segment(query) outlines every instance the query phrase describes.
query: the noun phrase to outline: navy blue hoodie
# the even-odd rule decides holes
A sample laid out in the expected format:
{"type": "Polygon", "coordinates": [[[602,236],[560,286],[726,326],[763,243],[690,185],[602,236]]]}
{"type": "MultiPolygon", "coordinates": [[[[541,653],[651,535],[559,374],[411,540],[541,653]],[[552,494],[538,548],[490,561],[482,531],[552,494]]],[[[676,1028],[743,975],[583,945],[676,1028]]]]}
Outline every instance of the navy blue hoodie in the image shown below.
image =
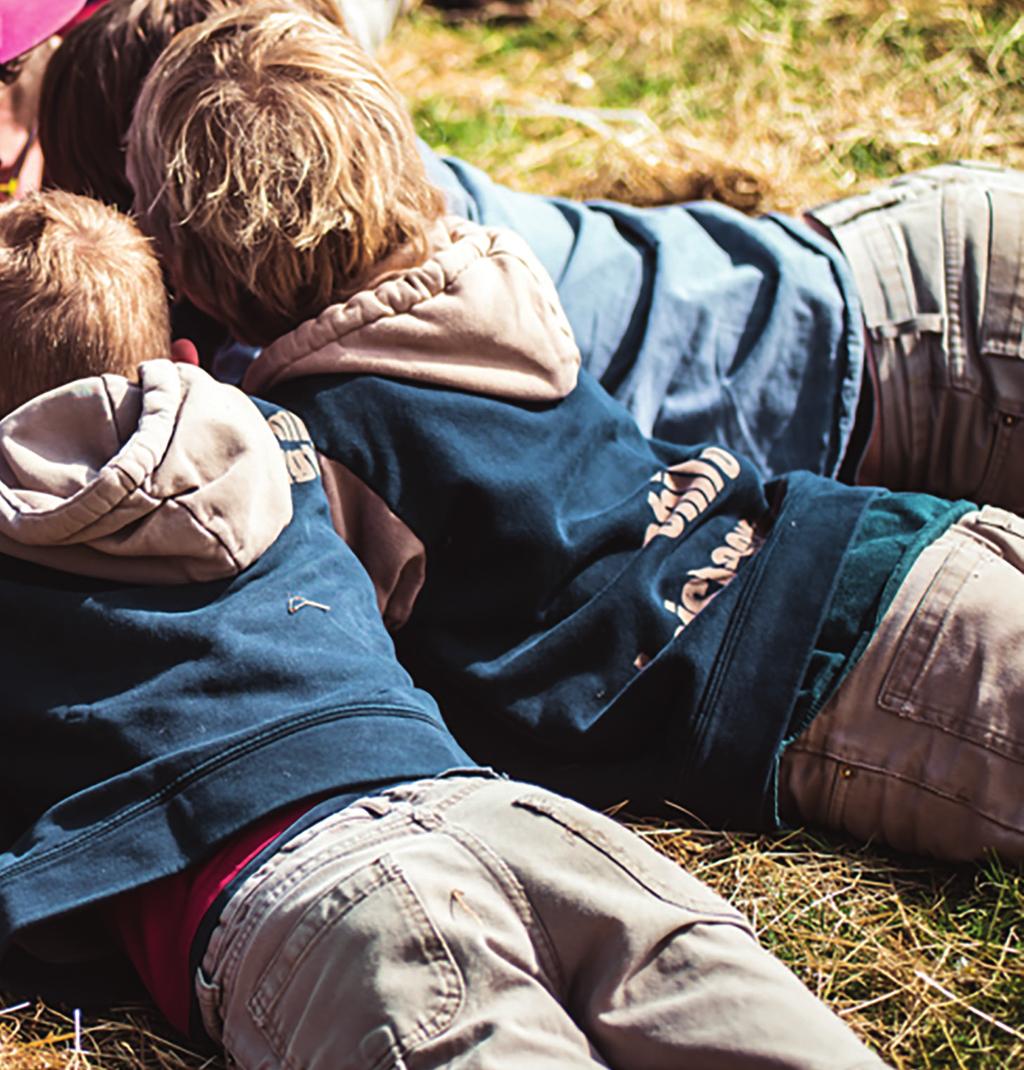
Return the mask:
{"type": "Polygon", "coordinates": [[[774,786],[779,752],[792,731],[795,703],[850,542],[876,490],[846,487],[809,473],[766,484],[750,461],[715,444],[678,445],[644,438],[631,416],[586,373],[569,375],[571,335],[549,278],[516,236],[450,220],[427,262],[325,311],[268,347],[250,368],[244,383],[302,415],[320,452],[336,525],[367,565],[403,662],[440,703],[459,740],[473,756],[603,807],[627,801],[635,812],[684,807],[715,826],[770,827],[776,823],[774,786]]]}
{"type": "Polygon", "coordinates": [[[5,970],[13,940],[34,956],[73,958],[101,953],[88,906],[192,865],[258,818],[311,796],[371,789],[472,764],[442,724],[436,705],[398,665],[365,572],[331,527],[316,457],[301,422],[273,406],[253,402],[194,368],[156,361],[142,365],[139,386],[115,376],[84,380],[35,399],[0,423],[0,601],[8,626],[4,647],[3,746],[0,750],[0,942],[5,970]]]}

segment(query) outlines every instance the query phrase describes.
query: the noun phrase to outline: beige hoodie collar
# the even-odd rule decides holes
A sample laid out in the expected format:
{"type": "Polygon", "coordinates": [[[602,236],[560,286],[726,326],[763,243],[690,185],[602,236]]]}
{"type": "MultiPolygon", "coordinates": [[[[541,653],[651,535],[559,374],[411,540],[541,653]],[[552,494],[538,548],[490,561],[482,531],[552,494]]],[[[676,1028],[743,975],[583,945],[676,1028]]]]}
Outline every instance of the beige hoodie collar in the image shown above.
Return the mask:
{"type": "Polygon", "coordinates": [[[342,303],[332,306],[270,345],[248,369],[242,386],[250,393],[263,393],[286,379],[325,373],[359,373],[384,375],[523,401],[555,401],[574,389],[581,359],[552,281],[523,240],[511,232],[483,227],[451,216],[435,227],[432,255],[422,264],[394,274],[342,303]]]}
{"type": "Polygon", "coordinates": [[[33,399],[0,422],[0,550],[14,557],[89,576],[141,583],[177,583],[219,579],[239,573],[268,548],[291,518],[291,499],[286,467],[275,437],[259,411],[238,390],[216,382],[198,368],[159,359],[140,365],[137,385],[116,374],[80,380],[33,399]]]}

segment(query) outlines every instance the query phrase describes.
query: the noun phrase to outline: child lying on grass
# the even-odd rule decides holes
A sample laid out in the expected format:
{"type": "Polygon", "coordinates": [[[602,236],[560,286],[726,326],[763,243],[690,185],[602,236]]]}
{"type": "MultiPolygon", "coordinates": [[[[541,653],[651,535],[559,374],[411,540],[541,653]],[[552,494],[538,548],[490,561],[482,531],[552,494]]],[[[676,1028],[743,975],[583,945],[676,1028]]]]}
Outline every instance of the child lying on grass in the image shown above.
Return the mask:
{"type": "Polygon", "coordinates": [[[515,235],[444,216],[440,196],[424,177],[406,111],[378,68],[334,27],[306,14],[251,7],[189,28],[173,41],[148,76],[130,133],[127,164],[145,225],[158,241],[177,289],[237,334],[266,348],[246,373],[245,388],[286,405],[305,419],[322,458],[334,521],[368,569],[405,665],[438,697],[459,740],[476,757],[601,805],[627,800],[639,811],[679,805],[710,824],[772,829],[782,820],[813,823],[947,859],[1024,856],[1024,789],[1019,766],[1024,698],[1024,520],[1002,510],[914,494],[850,487],[804,473],[766,483],[744,457],[718,445],[684,447],[646,438],[577,362],[571,331],[546,273],[515,235]]]}
{"type": "Polygon", "coordinates": [[[325,1067],[864,1067],[882,1065],[756,941],[738,912],[615,823],[539,788],[509,782],[473,764],[447,731],[432,699],[413,685],[394,657],[367,575],[333,530],[313,447],[296,416],[216,382],[194,366],[156,359],[171,352],[164,288],[156,259],[128,219],[81,197],[42,194],[0,210],[0,314],[7,329],[0,389],[0,466],[0,597],[7,620],[0,865],[0,952],[5,988],[30,972],[59,985],[78,963],[93,999],[102,998],[104,965],[119,944],[171,1021],[221,1042],[232,1066],[325,1067]]]}
{"type": "MultiPolygon", "coordinates": [[[[748,456],[766,478],[799,469],[906,490],[917,490],[1024,510],[1024,350],[1019,327],[1017,278],[1024,186],[1018,174],[980,165],[938,167],[815,211],[816,226],[832,232],[841,249],[798,221],[775,215],[752,219],[724,206],[705,202],[649,210],[610,203],[581,204],[504,189],[461,160],[441,160],[421,144],[430,179],[444,191],[451,211],[490,226],[508,226],[524,238],[553,280],[582,355],[584,367],[629,408],[644,433],[684,444],[712,440],[748,456]]],[[[40,132],[52,180],[127,208],[132,201],[123,166],[123,142],[143,75],[175,31],[208,15],[216,0],[117,0],[67,37],[47,68],[40,132]]],[[[321,14],[332,10],[332,0],[305,4],[321,14]]]]}

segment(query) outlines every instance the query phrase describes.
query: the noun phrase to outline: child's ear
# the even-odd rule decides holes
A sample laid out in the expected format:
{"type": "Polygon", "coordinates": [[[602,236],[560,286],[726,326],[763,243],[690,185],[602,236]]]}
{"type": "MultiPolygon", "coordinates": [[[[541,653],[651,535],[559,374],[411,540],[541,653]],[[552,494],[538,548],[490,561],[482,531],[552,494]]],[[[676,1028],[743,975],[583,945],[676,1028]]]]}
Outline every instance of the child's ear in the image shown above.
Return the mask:
{"type": "Polygon", "coordinates": [[[189,339],[177,339],[172,342],[170,356],[173,361],[198,366],[199,364],[199,356],[195,345],[189,339]]]}

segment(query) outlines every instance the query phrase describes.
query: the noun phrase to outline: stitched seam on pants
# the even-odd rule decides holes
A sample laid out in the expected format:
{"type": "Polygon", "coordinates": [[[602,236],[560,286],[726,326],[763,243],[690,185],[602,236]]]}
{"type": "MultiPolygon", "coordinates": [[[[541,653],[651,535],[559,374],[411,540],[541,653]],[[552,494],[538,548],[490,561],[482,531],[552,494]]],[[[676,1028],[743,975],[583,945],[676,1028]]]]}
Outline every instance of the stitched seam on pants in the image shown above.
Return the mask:
{"type": "Polygon", "coordinates": [[[213,933],[201,966],[204,970],[215,939],[218,939],[217,954],[206,975],[221,988],[220,1017],[222,1028],[226,1026],[224,992],[232,988],[253,933],[265,916],[266,908],[261,905],[257,897],[260,890],[271,876],[271,870],[264,866],[245,882],[228,903],[213,933]],[[226,948],[221,949],[218,930],[222,930],[225,938],[230,931],[230,938],[226,948]]]}
{"type": "Polygon", "coordinates": [[[926,477],[931,441],[934,351],[938,341],[933,337],[917,333],[877,339],[873,345],[880,381],[880,396],[878,400],[878,419],[883,443],[882,462],[882,478],[886,485],[895,488],[919,485],[926,477]]]}
{"type": "MultiPolygon", "coordinates": [[[[279,1055],[284,1056],[286,1046],[277,1030],[266,1018],[276,1004],[280,991],[301,966],[323,934],[323,929],[304,944],[302,948],[293,958],[283,983],[277,985],[273,993],[268,996],[264,996],[264,989],[269,982],[269,976],[277,967],[282,954],[282,949],[310,914],[320,912],[322,895],[310,902],[300,916],[290,923],[288,931],[280,941],[278,951],[272,955],[253,986],[253,992],[248,1001],[250,1011],[274,1046],[279,1055]]],[[[361,889],[358,896],[348,902],[334,917],[342,917],[370,896],[375,891],[391,882],[395,878],[390,868],[376,861],[363,867],[358,872],[375,870],[374,880],[361,889]]]]}
{"type": "Polygon", "coordinates": [[[983,716],[972,716],[962,694],[952,694],[945,702],[935,688],[919,688],[919,681],[926,677],[935,661],[942,657],[948,620],[955,612],[966,585],[1000,559],[998,550],[966,530],[957,530],[953,547],[940,564],[919,605],[905,625],[899,648],[877,698],[879,708],[907,721],[926,724],[930,728],[996,753],[1019,764],[1024,758],[1024,747],[1016,733],[1002,730],[983,716]],[[929,612],[927,621],[921,619],[931,601],[941,607],[941,613],[929,612]],[[935,591],[945,581],[944,589],[935,591]],[[913,632],[913,642],[906,634],[913,632]]]}
{"type": "Polygon", "coordinates": [[[984,471],[983,477],[975,496],[980,500],[992,499],[1000,490],[1002,483],[1006,480],[1005,471],[1006,465],[1011,455],[1011,447],[1015,438],[1020,435],[1021,429],[1018,423],[1007,425],[1002,420],[998,420],[988,463],[984,471]]]}
{"type": "Polygon", "coordinates": [[[540,980],[548,985],[556,996],[566,991],[566,975],[556,951],[555,945],[543,921],[535,909],[524,887],[508,864],[473,833],[454,821],[439,827],[440,832],[456,841],[490,872],[491,876],[499,885],[529,934],[539,959],[550,976],[540,980]]]}
{"type": "Polygon", "coordinates": [[[965,380],[967,369],[967,360],[961,328],[962,304],[961,288],[964,282],[965,237],[962,217],[963,207],[963,189],[955,183],[942,188],[940,203],[940,230],[942,245],[943,269],[943,287],[946,304],[946,328],[943,341],[947,357],[946,374],[951,385],[961,384],[965,380]]]}
{"type": "MultiPolygon", "coordinates": [[[[1016,764],[1024,765],[1024,751],[1015,739],[997,731],[970,733],[966,731],[960,731],[943,723],[937,723],[925,717],[896,713],[901,720],[924,724],[930,729],[961,740],[982,750],[990,751],[1016,764]]],[[[840,758],[838,754],[826,746],[822,747],[796,746],[791,745],[790,749],[797,753],[826,757],[852,765],[857,765],[856,759],[840,758]]],[[[977,722],[970,722],[977,727],[981,727],[977,722]]]]}
{"type": "MultiPolygon", "coordinates": [[[[233,990],[240,964],[255,937],[254,933],[280,900],[314,872],[322,867],[335,851],[332,844],[320,849],[291,868],[284,877],[276,872],[293,859],[295,848],[309,842],[307,834],[315,838],[319,830],[332,829],[351,820],[344,810],[325,819],[288,844],[284,850],[270,857],[242,886],[236,894],[238,908],[229,902],[222,916],[221,925],[230,923],[233,929],[227,949],[220,954],[213,969],[216,982],[225,990],[233,990]],[[261,901],[260,892],[269,880],[274,882],[270,901],[261,901]]],[[[396,833],[411,827],[408,816],[402,812],[369,822],[365,833],[346,841],[346,848],[356,849],[369,840],[375,839],[382,833],[381,821],[390,821],[396,833]]]]}
{"type": "Polygon", "coordinates": [[[403,792],[402,787],[396,789],[393,797],[397,800],[408,803],[411,808],[414,819],[420,823],[434,827],[442,827],[432,816],[440,817],[445,814],[452,808],[479,791],[496,782],[493,778],[476,778],[466,777],[463,783],[452,782],[451,787],[447,789],[441,797],[435,800],[432,796],[443,790],[438,786],[445,782],[438,780],[433,780],[428,782],[418,781],[414,791],[403,792]],[[424,822],[423,818],[424,814],[432,815],[424,822]],[[424,787],[425,782],[431,786],[424,787]]]}
{"type": "Polygon", "coordinates": [[[850,784],[840,775],[842,766],[833,761],[826,765],[830,777],[830,781],[825,792],[824,823],[827,827],[839,829],[843,828],[843,817],[846,801],[846,791],[850,784]]]}
{"type": "MultiPolygon", "coordinates": [[[[279,854],[266,861],[269,878],[274,880],[275,902],[266,907],[272,910],[278,901],[336,857],[338,848],[337,841],[329,838],[325,845],[290,867],[285,876],[274,876],[272,868],[275,859],[290,860],[295,857],[293,852],[288,850],[296,841],[279,854]]],[[[384,843],[408,832],[414,827],[409,815],[402,811],[395,811],[382,817],[369,819],[359,834],[344,838],[344,849],[346,853],[358,851],[369,843],[384,843]]],[[[343,829],[347,821],[337,819],[343,816],[343,811],[312,827],[319,830],[321,835],[333,836],[339,828],[343,829]]],[[[305,842],[304,849],[315,843],[314,839],[305,842]]]]}
{"type": "Polygon", "coordinates": [[[623,875],[663,902],[701,916],[704,920],[729,922],[742,921],[744,926],[749,928],[749,923],[740,913],[723,901],[722,907],[716,910],[715,906],[673,893],[657,875],[623,863],[618,856],[618,845],[606,839],[597,829],[580,827],[569,814],[563,814],[543,798],[532,796],[525,796],[516,801],[515,805],[544,817],[567,831],[604,857],[607,861],[618,868],[623,875]]]}
{"type": "MultiPolygon", "coordinates": [[[[1024,518],[1015,513],[999,507],[988,505],[984,505],[975,516],[974,524],[982,528],[990,528],[1024,540],[1024,518]]],[[[964,530],[969,534],[974,535],[972,528],[968,527],[964,530]]],[[[989,542],[982,540],[982,544],[991,547],[989,542]]],[[[997,552],[1002,553],[1001,549],[993,548],[997,552]]]]}
{"type": "MultiPolygon", "coordinates": [[[[990,259],[983,314],[981,318],[979,348],[982,354],[997,358],[1019,360],[1023,358],[1022,337],[1024,330],[1024,304],[1020,292],[1021,270],[1021,256],[1024,251],[1024,219],[1019,208],[1009,208],[1009,198],[1003,195],[1008,191],[994,191],[989,189],[986,196],[990,211],[990,259]],[[1002,331],[992,325],[993,316],[989,307],[991,294],[990,290],[994,285],[991,276],[997,271],[991,260],[991,252],[1001,233],[1005,232],[1007,221],[1004,217],[997,219],[997,202],[1006,205],[1010,216],[1010,229],[1017,229],[1017,250],[998,262],[999,283],[1003,281],[1002,274],[1006,265],[1015,265],[1016,276],[1007,293],[1000,294],[1008,299],[1010,308],[1001,310],[1006,315],[1006,322],[1002,331]]],[[[1019,203],[1020,194],[1019,190],[1016,197],[1019,203]]]]}
{"type": "Polygon", "coordinates": [[[555,950],[555,946],[521,883],[508,865],[469,829],[460,823],[458,814],[452,815],[449,811],[480,791],[490,791],[492,795],[502,788],[494,805],[511,805],[515,798],[505,798],[505,792],[519,791],[506,781],[495,778],[478,779],[468,778],[463,784],[454,785],[435,801],[430,797],[438,792],[440,781],[431,781],[431,787],[404,794],[401,788],[396,789],[395,798],[408,804],[410,820],[423,829],[445,835],[456,842],[490,872],[491,876],[499,885],[534,941],[534,946],[544,966],[560,989],[564,989],[565,977],[555,950]]]}
{"type": "Polygon", "coordinates": [[[904,464],[904,470],[912,473],[912,481],[907,486],[916,486],[916,481],[925,479],[936,431],[934,410],[935,382],[935,354],[941,347],[937,335],[920,333],[915,336],[912,345],[908,336],[897,339],[896,358],[904,362],[903,374],[906,384],[905,407],[901,417],[909,423],[909,452],[904,464]]]}
{"type": "Polygon", "coordinates": [[[938,567],[919,603],[907,620],[899,639],[899,647],[879,692],[879,706],[903,718],[914,719],[914,709],[928,710],[949,715],[955,713],[956,708],[924,703],[915,696],[919,682],[927,673],[933,661],[939,656],[940,638],[960,593],[980,559],[976,557],[973,565],[958,576],[952,574],[951,564],[966,554],[967,546],[959,539],[938,567]]]}
{"type": "MultiPolygon", "coordinates": [[[[276,1052],[292,1070],[308,1070],[287,1053],[290,1036],[283,1036],[271,1016],[284,989],[324,938],[328,938],[335,925],[344,923],[345,916],[383,890],[398,897],[412,933],[421,946],[419,967],[426,966],[437,975],[441,990],[436,997],[437,1005],[432,1014],[395,1037],[395,1049],[401,1056],[442,1033],[453,1021],[464,999],[464,983],[449,948],[399,866],[386,854],[343,877],[334,891],[370,874],[372,879],[354,894],[339,903],[340,908],[307,939],[287,967],[287,975],[277,981],[268,998],[263,991],[270,982],[270,975],[278,966],[285,944],[295,938],[295,934],[307,919],[323,912],[325,898],[332,893],[319,894],[308,904],[301,917],[293,922],[256,982],[247,1003],[253,1019],[276,1052]]],[[[386,1052],[376,1064],[391,1057],[386,1052]]]]}
{"type": "MultiPolygon", "coordinates": [[[[820,756],[835,764],[836,772],[835,780],[841,788],[852,784],[853,778],[845,778],[838,776],[839,769],[845,768],[875,774],[887,781],[896,781],[910,785],[917,790],[941,799],[947,800],[973,813],[980,815],[993,824],[1015,833],[1019,832],[1020,826],[1016,823],[1003,821],[985,809],[973,804],[962,796],[884,767],[835,755],[827,750],[818,752],[820,756]]],[[[845,804],[841,797],[843,791],[835,792],[835,806],[829,805],[829,825],[836,828],[843,828],[842,813],[845,804]]]]}

